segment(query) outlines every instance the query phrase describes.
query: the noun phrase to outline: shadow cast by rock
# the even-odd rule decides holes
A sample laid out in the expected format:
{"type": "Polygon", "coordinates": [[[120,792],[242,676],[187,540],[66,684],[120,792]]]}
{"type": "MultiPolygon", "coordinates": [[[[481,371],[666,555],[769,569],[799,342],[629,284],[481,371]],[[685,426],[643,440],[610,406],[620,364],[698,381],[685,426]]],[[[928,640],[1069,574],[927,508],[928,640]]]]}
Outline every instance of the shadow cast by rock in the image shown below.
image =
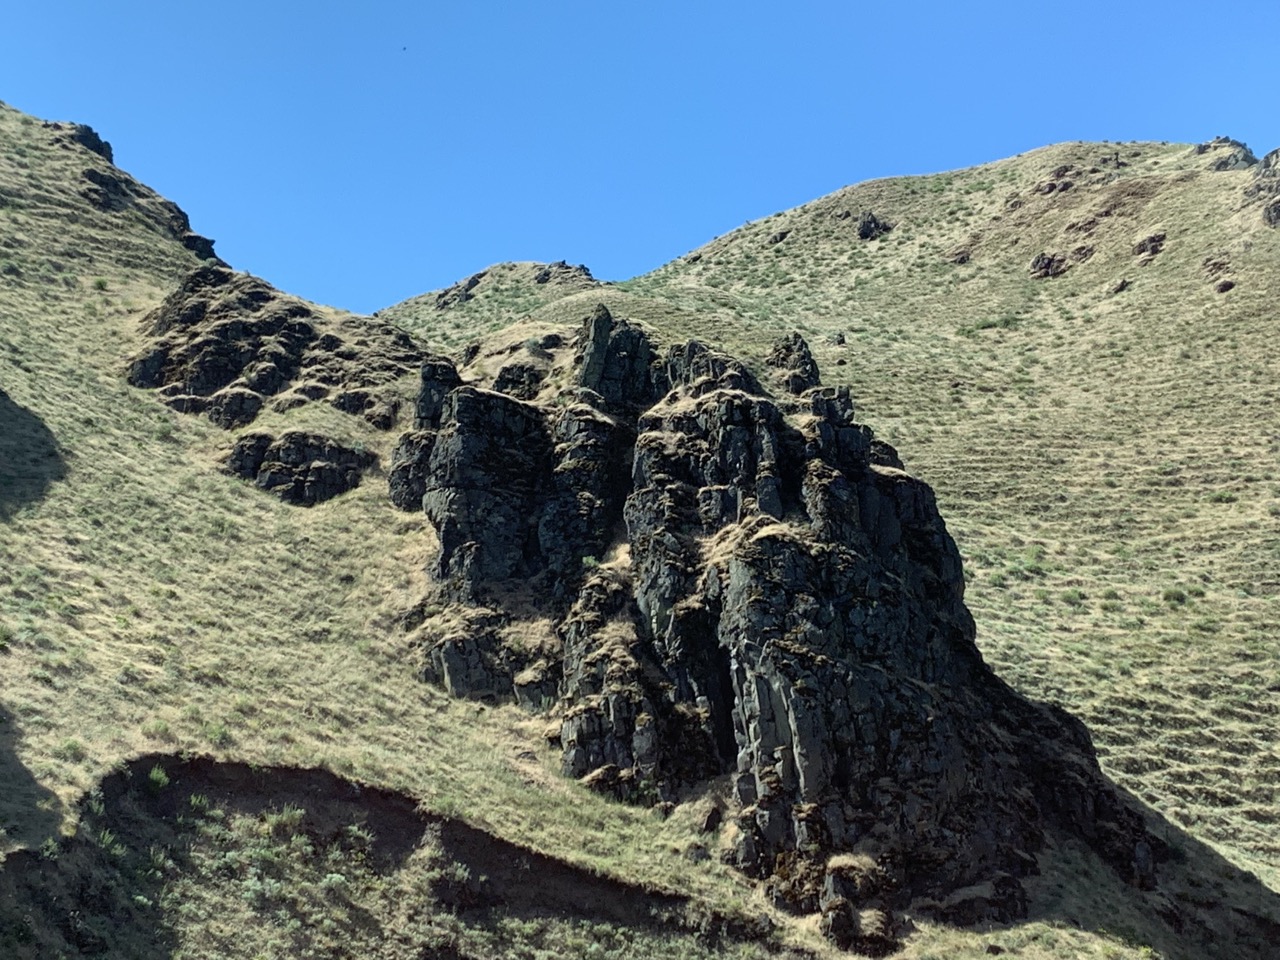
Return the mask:
{"type": "Polygon", "coordinates": [[[38,847],[45,839],[56,834],[61,820],[60,804],[52,791],[40,784],[18,757],[17,747],[21,734],[16,718],[0,705],[0,785],[0,829],[3,833],[5,847],[12,844],[31,848],[38,847]]]}
{"type": "MultiPolygon", "coordinates": [[[[698,936],[705,942],[756,939],[769,934],[769,924],[695,909],[686,897],[603,876],[502,839],[461,821],[423,812],[412,796],[352,781],[321,769],[255,766],[206,758],[154,754],[138,758],[108,776],[80,802],[77,834],[41,851],[19,851],[0,865],[0,956],[21,960],[58,956],[110,955],[152,960],[170,960],[188,935],[200,937],[207,947],[231,949],[197,919],[181,921],[166,908],[185,904],[189,885],[227,885],[229,894],[306,931],[317,907],[345,950],[386,941],[396,924],[394,900],[365,899],[353,889],[381,886],[403,869],[424,870],[429,883],[414,883],[414,911],[451,913],[464,928],[496,929],[504,918],[574,920],[698,936]],[[286,865],[294,858],[312,859],[329,871],[319,901],[309,906],[299,892],[307,883],[286,865]]],[[[421,956],[471,957],[470,952],[427,949],[421,956]]],[[[304,931],[292,948],[311,956],[304,931]]]]}
{"type": "MultiPolygon", "coordinates": [[[[1251,873],[1240,868],[1119,786],[1115,792],[1144,818],[1148,832],[1165,845],[1154,888],[1145,891],[1126,883],[1078,839],[1056,832],[1040,857],[1041,875],[1028,882],[1028,920],[1062,924],[1154,949],[1166,960],[1187,960],[1218,957],[1271,960],[1280,944],[1280,895],[1251,873]]],[[[1021,944],[1022,922],[1008,926],[1008,949],[1021,944]]]]}
{"type": "Polygon", "coordinates": [[[51,484],[63,478],[67,471],[54,435],[38,416],[16,403],[0,388],[0,521],[5,520],[21,507],[41,499],[51,484]]]}

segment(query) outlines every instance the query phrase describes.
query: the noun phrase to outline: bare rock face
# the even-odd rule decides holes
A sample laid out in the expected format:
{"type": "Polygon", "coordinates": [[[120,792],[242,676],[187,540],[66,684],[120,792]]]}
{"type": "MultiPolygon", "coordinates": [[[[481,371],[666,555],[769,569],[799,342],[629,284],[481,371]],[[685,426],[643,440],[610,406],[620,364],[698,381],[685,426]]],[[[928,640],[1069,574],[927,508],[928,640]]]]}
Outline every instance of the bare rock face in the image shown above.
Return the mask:
{"type": "Polygon", "coordinates": [[[363,471],[377,462],[374,454],[344,446],[324,436],[291,430],[278,438],[266,433],[246,434],[237,441],[227,459],[227,470],[292,504],[308,506],[330,499],[358,486],[363,471]]]}
{"type": "Polygon", "coordinates": [[[417,511],[422,509],[431,454],[434,446],[436,435],[435,430],[422,430],[403,434],[392,455],[389,474],[390,499],[398,508],[408,511],[417,511]]]}
{"type": "MultiPolygon", "coordinates": [[[[763,882],[778,904],[823,915],[823,928],[842,947],[885,953],[897,943],[897,909],[963,923],[1011,919],[1026,913],[1023,884],[1050,827],[1080,836],[1132,883],[1150,886],[1161,849],[1101,775],[1085,727],[1058,709],[1027,702],[991,673],[977,650],[959,555],[928,486],[905,473],[895,452],[858,423],[847,390],[823,388],[804,339],[794,334],[775,349],[786,390],[772,398],[742,364],[693,341],[660,352],[641,329],[598,309],[582,323],[574,369],[577,382],[558,403],[541,406],[461,385],[447,395],[431,441],[420,432],[402,439],[406,476],[422,477],[423,505],[442,542],[434,574],[449,598],[500,608],[502,589],[517,584],[551,599],[560,659],[537,676],[556,676],[564,772],[621,799],[668,802],[702,779],[729,773],[736,793],[728,859],[763,882]]],[[[510,699],[517,687],[490,635],[478,630],[427,651],[453,692],[510,699]]]]}
{"type": "Polygon", "coordinates": [[[856,224],[857,234],[861,240],[870,240],[877,239],[891,231],[892,225],[879,217],[871,211],[863,211],[858,217],[856,224]]]}
{"type": "Polygon", "coordinates": [[[1280,149],[1269,152],[1254,168],[1252,181],[1245,191],[1247,197],[1260,198],[1263,202],[1262,215],[1265,223],[1272,228],[1280,227],[1280,149]]]}
{"type": "Polygon", "coordinates": [[[809,389],[820,385],[820,376],[818,367],[806,342],[799,333],[793,333],[778,342],[766,361],[768,365],[781,371],[787,392],[798,395],[809,389]]]}
{"type": "Polygon", "coordinates": [[[580,339],[581,346],[578,358],[578,382],[584,388],[598,394],[606,405],[619,410],[640,410],[650,405],[665,392],[665,381],[660,371],[655,370],[656,355],[646,335],[638,328],[624,322],[616,323],[607,308],[600,304],[585,322],[580,339]]]}
{"type": "Polygon", "coordinates": [[[1198,155],[1207,155],[1211,157],[1210,169],[1217,172],[1248,169],[1259,162],[1257,158],[1246,144],[1230,137],[1220,136],[1210,141],[1198,144],[1195,149],[1198,155]]]}
{"type": "Polygon", "coordinates": [[[437,530],[442,546],[433,572],[439,580],[451,583],[454,599],[475,599],[481,583],[533,576],[539,564],[536,505],[549,472],[552,447],[550,432],[539,409],[505,395],[461,385],[445,398],[440,429],[434,441],[425,474],[423,509],[437,530]]]}
{"type": "Polygon", "coordinates": [[[214,264],[195,270],[144,322],[150,345],[131,362],[127,377],[134,386],[157,389],[163,402],[182,412],[205,413],[214,423],[229,429],[250,424],[269,400],[284,408],[323,399],[344,412],[362,416],[377,428],[388,429],[396,422],[398,403],[386,388],[394,381],[417,370],[430,357],[404,333],[375,321],[323,320],[308,304],[279,292],[263,281],[214,264]]]}

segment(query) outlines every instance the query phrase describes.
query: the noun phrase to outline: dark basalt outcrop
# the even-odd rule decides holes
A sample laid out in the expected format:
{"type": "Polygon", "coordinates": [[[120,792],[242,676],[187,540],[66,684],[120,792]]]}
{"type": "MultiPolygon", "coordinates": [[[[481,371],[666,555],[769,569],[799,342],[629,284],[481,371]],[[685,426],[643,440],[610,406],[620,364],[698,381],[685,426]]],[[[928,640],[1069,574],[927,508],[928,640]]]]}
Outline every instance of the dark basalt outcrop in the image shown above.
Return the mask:
{"type": "Polygon", "coordinates": [[[156,388],[162,401],[181,412],[204,413],[215,423],[228,429],[250,424],[270,398],[281,409],[323,399],[345,412],[361,416],[380,429],[388,429],[395,423],[399,404],[388,386],[418,369],[429,356],[403,332],[371,319],[322,318],[310,305],[278,291],[260,279],[211,265],[196,270],[143,322],[150,344],[130,365],[127,379],[136,387],[156,388]]]}
{"type": "Polygon", "coordinates": [[[570,265],[563,260],[538,267],[533,278],[535,284],[542,285],[548,284],[593,285],[597,283],[586,264],[570,265]]]}
{"type": "Polygon", "coordinates": [[[1210,141],[1198,144],[1195,149],[1198,155],[1212,154],[1213,158],[1210,164],[1210,169],[1217,172],[1248,169],[1259,162],[1246,143],[1224,136],[1219,136],[1210,141]]]}
{"type": "Polygon", "coordinates": [[[266,433],[246,434],[237,441],[227,459],[227,470],[292,504],[308,506],[330,499],[358,486],[363,471],[377,462],[374,454],[344,446],[324,436],[291,430],[278,438],[266,433]]]}
{"type": "Polygon", "coordinates": [[[880,218],[870,211],[864,211],[859,215],[856,225],[857,234],[861,240],[868,240],[877,239],[891,231],[892,225],[880,218]]]}
{"type": "Polygon", "coordinates": [[[77,144],[101,157],[110,163],[114,163],[113,151],[110,143],[102,138],[90,125],[74,123],[44,122],[42,128],[53,131],[58,142],[68,144],[77,144]]]}
{"type": "Polygon", "coordinates": [[[1280,149],[1269,152],[1254,168],[1252,181],[1246,189],[1246,196],[1253,198],[1260,198],[1263,202],[1262,216],[1265,223],[1272,228],[1280,227],[1280,149]]]}
{"type": "Polygon", "coordinates": [[[1040,252],[1031,262],[1029,270],[1032,277],[1038,279],[1047,279],[1062,276],[1069,268],[1066,257],[1056,253],[1040,252]]]}
{"type": "Polygon", "coordinates": [[[806,342],[798,333],[793,333],[777,343],[766,360],[767,365],[783,372],[784,386],[787,392],[798,395],[820,385],[820,376],[818,367],[806,342]]]}
{"type": "MultiPolygon", "coordinates": [[[[1134,884],[1151,886],[1160,846],[1102,777],[1085,727],[1058,709],[1025,701],[990,671],[976,647],[959,555],[928,486],[904,473],[896,453],[857,422],[847,390],[821,387],[808,345],[794,335],[773,352],[788,392],[772,398],[742,364],[693,341],[660,352],[641,329],[599,309],[582,324],[568,386],[555,404],[539,405],[464,385],[451,389],[435,423],[403,438],[391,477],[398,504],[423,508],[440,536],[440,552],[432,571],[445,597],[501,615],[505,596],[543,596],[556,621],[560,660],[533,673],[556,678],[565,773],[630,800],[674,800],[688,784],[729,772],[738,808],[729,819],[726,858],[765,883],[777,901],[800,911],[824,911],[823,927],[840,944],[872,953],[892,948],[898,908],[957,922],[1010,919],[1026,912],[1022,885],[1050,828],[1079,835],[1134,884]]],[[[492,629],[428,641],[426,675],[441,678],[457,694],[511,699],[530,664],[496,648],[492,629]]]]}
{"type": "MultiPolygon", "coordinates": [[[[894,227],[890,223],[882,219],[870,210],[865,210],[858,214],[854,223],[854,228],[860,240],[870,240],[877,239],[891,231],[894,227]]],[[[853,219],[854,215],[849,209],[842,209],[835,216],[837,220],[846,221],[853,219]]]]}

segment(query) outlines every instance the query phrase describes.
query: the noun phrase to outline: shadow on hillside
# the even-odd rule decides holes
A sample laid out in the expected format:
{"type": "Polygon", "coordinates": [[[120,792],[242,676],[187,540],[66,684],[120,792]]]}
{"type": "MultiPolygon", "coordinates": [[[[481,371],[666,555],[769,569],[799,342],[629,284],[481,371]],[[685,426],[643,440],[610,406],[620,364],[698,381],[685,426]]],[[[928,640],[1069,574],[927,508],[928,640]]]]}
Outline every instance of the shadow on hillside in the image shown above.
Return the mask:
{"type": "MultiPolygon", "coordinates": [[[[1185,832],[1118,785],[1115,791],[1145,818],[1149,831],[1168,846],[1157,868],[1157,886],[1148,892],[1129,885],[1076,838],[1055,837],[1040,859],[1043,874],[1029,883],[1029,920],[1057,923],[1154,949],[1166,960],[1203,960],[1207,958],[1274,960],[1280,947],[1280,894],[1266,886],[1254,874],[1241,870],[1208,845],[1185,832]]],[[[1020,944],[1019,923],[1014,923],[992,939],[997,944],[1012,948],[1020,944]]]]}
{"type": "Polygon", "coordinates": [[[4,833],[6,843],[35,848],[47,838],[56,834],[61,821],[61,809],[55,794],[39,783],[17,756],[17,747],[21,734],[16,720],[8,710],[0,705],[0,828],[4,833]]]}
{"type": "MultiPolygon", "coordinates": [[[[0,867],[0,956],[16,960],[96,954],[154,960],[171,960],[178,948],[178,927],[224,955],[239,955],[245,943],[227,935],[220,920],[185,902],[185,891],[199,886],[204,909],[217,911],[219,896],[250,903],[262,924],[292,926],[296,953],[332,955],[333,943],[354,950],[399,935],[396,903],[362,896],[360,891],[385,886],[413,858],[417,858],[413,913],[448,912],[465,928],[500,932],[507,920],[576,920],[672,933],[696,933],[706,941],[753,939],[762,932],[742,917],[697,914],[688,898],[602,876],[504,840],[458,820],[422,812],[410,795],[352,782],[322,769],[270,767],[159,754],[139,757],[108,777],[81,803],[78,833],[60,843],[55,855],[20,850],[0,867]],[[308,902],[309,873],[340,869],[352,882],[326,886],[318,902],[308,902]],[[326,947],[309,941],[319,910],[330,928],[326,947]],[[181,921],[161,904],[183,907],[181,921]],[[265,892],[273,881],[281,892],[265,892]]],[[[425,958],[470,959],[466,946],[452,945],[415,954],[425,958]]]]}
{"type": "MultiPolygon", "coordinates": [[[[10,959],[102,955],[171,960],[178,948],[177,918],[161,905],[180,903],[191,935],[203,940],[220,924],[175,898],[175,890],[201,887],[206,910],[221,897],[248,897],[247,863],[271,864],[261,879],[278,881],[292,894],[256,904],[262,923],[293,920],[304,931],[322,910],[337,942],[354,947],[383,942],[399,921],[382,903],[349,892],[384,884],[417,891],[413,911],[448,911],[462,926],[495,935],[513,920],[572,919],[673,934],[694,932],[726,947],[765,933],[745,917],[690,916],[691,902],[685,897],[604,877],[506,841],[458,820],[422,813],[411,796],[356,783],[318,769],[272,768],[158,754],[139,758],[110,776],[80,805],[78,834],[45,851],[20,850],[0,865],[0,955],[10,959]],[[306,864],[287,866],[299,851],[332,869],[353,870],[351,887],[330,888],[319,903],[306,903],[306,864]],[[429,850],[436,866],[418,862],[415,871],[438,878],[428,886],[393,882],[395,874],[429,850]],[[281,811],[298,810],[298,819],[281,831],[281,811]],[[440,867],[450,863],[466,868],[459,874],[440,867]],[[251,825],[236,832],[235,822],[244,817],[251,825]]],[[[1127,884],[1077,840],[1056,837],[1041,859],[1043,874],[1030,881],[1030,919],[1050,925],[1033,927],[1021,922],[991,928],[986,941],[1014,955],[1032,947],[1056,956],[1071,947],[1054,939],[1062,925],[1123,942],[1153,947],[1165,960],[1274,957],[1280,938],[1280,895],[1127,795],[1166,845],[1156,890],[1142,891],[1127,884]]],[[[12,763],[6,743],[5,784],[30,774],[12,763]]],[[[425,952],[421,956],[471,957],[462,943],[443,953],[425,952]]],[[[317,945],[298,939],[299,953],[317,945]]],[[[235,950],[231,941],[213,947],[235,950]]]]}
{"type": "Polygon", "coordinates": [[[53,434],[39,417],[15,402],[0,388],[0,521],[6,520],[19,508],[42,498],[50,484],[66,476],[66,468],[53,434]]]}

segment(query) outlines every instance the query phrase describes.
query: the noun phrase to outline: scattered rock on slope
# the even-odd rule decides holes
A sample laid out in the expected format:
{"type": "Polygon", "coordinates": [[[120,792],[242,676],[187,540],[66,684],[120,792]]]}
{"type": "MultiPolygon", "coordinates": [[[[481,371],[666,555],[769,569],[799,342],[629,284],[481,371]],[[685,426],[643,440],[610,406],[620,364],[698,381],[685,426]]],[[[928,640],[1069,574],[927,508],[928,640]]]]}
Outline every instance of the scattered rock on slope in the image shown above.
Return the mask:
{"type": "Polygon", "coordinates": [[[1070,268],[1066,257],[1059,254],[1041,252],[1032,260],[1029,270],[1033,278],[1044,279],[1061,276],[1070,268]]]}
{"type": "Polygon", "coordinates": [[[398,402],[389,386],[419,368],[428,357],[404,332],[371,319],[325,318],[303,301],[281,293],[259,279],[210,264],[195,271],[143,322],[150,344],[130,363],[128,381],[137,387],[157,388],[162,401],[181,412],[205,413],[213,422],[228,429],[252,423],[269,398],[283,408],[323,399],[345,412],[362,416],[377,428],[389,429],[397,419],[398,402]]]}
{"type": "MultiPolygon", "coordinates": [[[[912,903],[916,912],[961,922],[1007,920],[1026,912],[1023,886],[1049,828],[1079,835],[1131,882],[1149,887],[1159,846],[1102,776],[1085,727],[1060,710],[1024,701],[991,672],[977,651],[958,553],[927,486],[903,472],[895,453],[856,421],[848,392],[814,384],[795,396],[771,397],[740,363],[694,341],[659,350],[642,329],[598,310],[583,322],[562,403],[543,406],[467,386],[454,387],[441,406],[439,425],[403,439],[403,461],[441,542],[433,573],[444,595],[511,621],[504,597],[530,594],[551,597],[561,660],[536,674],[558,679],[564,772],[621,798],[671,800],[692,782],[731,773],[736,800],[727,859],[767,884],[776,901],[802,911],[824,910],[824,927],[840,943],[873,952],[893,945],[894,911],[912,903]],[[837,853],[869,866],[851,881],[837,853]]],[[[449,636],[450,688],[463,695],[511,698],[518,678],[494,675],[528,665],[495,649],[492,630],[449,636]]],[[[788,359],[809,354],[798,336],[778,348],[788,359]]],[[[428,644],[427,659],[445,666],[444,639],[428,644]]]]}

